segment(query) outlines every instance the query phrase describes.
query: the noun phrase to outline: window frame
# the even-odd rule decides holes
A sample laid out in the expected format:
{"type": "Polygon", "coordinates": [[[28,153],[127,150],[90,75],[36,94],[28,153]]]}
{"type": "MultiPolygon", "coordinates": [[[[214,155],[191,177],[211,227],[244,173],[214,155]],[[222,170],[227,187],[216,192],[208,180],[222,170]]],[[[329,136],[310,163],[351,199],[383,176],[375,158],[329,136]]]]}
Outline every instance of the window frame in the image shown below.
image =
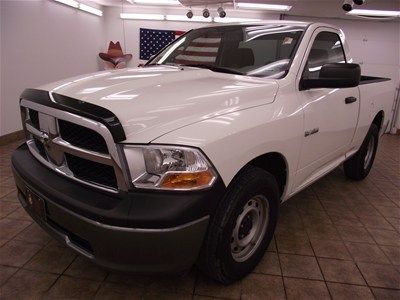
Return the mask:
{"type": "Polygon", "coordinates": [[[342,50],[344,61],[344,63],[347,63],[347,60],[345,48],[342,39],[340,35],[337,31],[332,28],[318,28],[313,34],[312,39],[312,43],[310,40],[310,43],[305,55],[306,59],[304,60],[304,64],[302,67],[301,75],[300,78],[300,82],[303,78],[304,80],[304,75],[306,70],[307,64],[310,54],[315,42],[320,34],[325,33],[333,34],[337,36],[338,40],[340,41],[340,45],[342,50]],[[331,30],[326,30],[329,29],[331,30]]]}

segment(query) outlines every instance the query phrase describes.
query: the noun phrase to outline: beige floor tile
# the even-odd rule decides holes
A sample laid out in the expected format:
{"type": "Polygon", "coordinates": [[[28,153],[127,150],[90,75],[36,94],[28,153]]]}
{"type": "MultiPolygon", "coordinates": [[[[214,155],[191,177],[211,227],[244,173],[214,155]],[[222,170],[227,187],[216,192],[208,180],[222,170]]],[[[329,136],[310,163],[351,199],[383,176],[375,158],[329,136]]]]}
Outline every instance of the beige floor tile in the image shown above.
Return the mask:
{"type": "Polygon", "coordinates": [[[29,226],[32,222],[23,220],[17,220],[8,218],[4,218],[0,220],[0,239],[10,239],[14,237],[19,233],[29,226]]]}
{"type": "Polygon", "coordinates": [[[339,234],[344,241],[355,242],[375,243],[374,240],[366,229],[362,227],[356,226],[336,226],[339,233],[339,234]]]}
{"type": "Polygon", "coordinates": [[[6,217],[8,215],[14,211],[21,206],[19,203],[4,201],[0,201],[0,218],[6,217]]]}
{"type": "Polygon", "coordinates": [[[396,299],[400,299],[400,290],[385,289],[379,288],[372,288],[372,291],[375,296],[376,299],[379,300],[387,300],[396,299]]]}
{"type": "Polygon", "coordinates": [[[364,262],[377,263],[388,264],[390,263],[381,249],[377,245],[362,243],[355,243],[345,242],[346,246],[352,256],[356,262],[364,262]]]}
{"type": "Polygon", "coordinates": [[[285,291],[286,289],[287,299],[305,299],[310,300],[314,299],[317,300],[330,299],[329,293],[327,289],[326,284],[322,281],[307,280],[301,279],[290,278],[284,277],[285,291]]]}
{"type": "Polygon", "coordinates": [[[311,242],[316,256],[318,257],[333,258],[347,260],[351,260],[351,257],[347,249],[342,241],[326,240],[312,240],[311,242]]]}
{"type": "Polygon", "coordinates": [[[25,264],[41,249],[40,245],[13,240],[8,242],[0,248],[0,263],[3,265],[18,267],[22,267],[25,264]]]}
{"type": "Polygon", "coordinates": [[[364,285],[365,282],[355,263],[351,261],[338,260],[334,259],[319,258],[318,260],[325,280],[327,281],[343,283],[351,284],[364,285]]]}
{"type": "Polygon", "coordinates": [[[18,195],[17,191],[14,191],[0,198],[0,201],[11,202],[19,203],[18,196],[18,195]]]}
{"type": "Polygon", "coordinates": [[[195,293],[197,295],[222,298],[231,299],[240,299],[241,295],[241,283],[239,282],[229,285],[223,285],[212,280],[202,275],[200,275],[198,280],[196,284],[195,293]]]}
{"type": "Polygon", "coordinates": [[[120,300],[128,300],[142,299],[142,295],[144,294],[144,289],[132,286],[114,283],[106,282],[102,284],[95,297],[96,300],[112,300],[116,299],[120,300]]]}
{"type": "Polygon", "coordinates": [[[100,285],[100,282],[92,281],[84,279],[73,278],[66,276],[61,276],[51,288],[45,295],[45,299],[61,299],[59,298],[68,299],[89,299],[94,297],[100,285]]]}
{"type": "Polygon", "coordinates": [[[277,239],[277,248],[279,253],[293,254],[306,255],[313,255],[313,251],[309,240],[307,237],[297,237],[299,236],[287,237],[277,236],[276,241],[277,239]]]}
{"type": "Polygon", "coordinates": [[[372,236],[376,242],[376,243],[380,245],[395,246],[400,247],[400,235],[397,231],[393,230],[370,229],[369,229],[369,232],[372,236]]]}
{"type": "Polygon", "coordinates": [[[282,277],[278,276],[267,275],[257,274],[250,274],[241,282],[242,288],[242,292],[241,299],[258,299],[262,300],[267,299],[285,299],[285,295],[282,277]]]}
{"type": "Polygon", "coordinates": [[[107,275],[108,271],[96,265],[92,262],[86,258],[81,256],[78,256],[63,274],[73,277],[87,279],[97,281],[103,281],[107,275]]]}
{"type": "Polygon", "coordinates": [[[34,223],[31,224],[31,225],[26,228],[16,236],[15,235],[15,240],[18,240],[31,243],[35,243],[41,245],[45,246],[44,245],[48,244],[51,239],[51,238],[38,224],[34,223]]]}
{"type": "Polygon", "coordinates": [[[16,271],[17,273],[18,268],[14,267],[12,267],[0,265],[0,286],[2,286],[16,271]]]}
{"type": "Polygon", "coordinates": [[[281,270],[279,260],[277,253],[271,252],[266,252],[263,258],[260,262],[256,267],[254,271],[254,273],[259,273],[273,275],[281,275],[281,270]]]}
{"type": "Polygon", "coordinates": [[[55,273],[59,274],[63,273],[76,257],[76,254],[69,249],[64,247],[52,245],[51,246],[47,246],[38,252],[24,267],[26,269],[44,272],[55,273]]]}
{"type": "Polygon", "coordinates": [[[282,271],[283,276],[294,277],[309,279],[313,279],[322,280],[322,275],[316,259],[315,257],[303,256],[295,255],[281,254],[279,255],[282,271]]]}
{"type": "Polygon", "coordinates": [[[395,269],[392,265],[385,265],[366,263],[358,263],[359,268],[363,275],[369,286],[376,287],[389,288],[400,289],[400,275],[399,271],[395,269]]]}
{"type": "Polygon", "coordinates": [[[7,218],[20,220],[31,221],[32,221],[32,219],[28,213],[26,212],[24,208],[20,207],[13,212],[7,216],[7,218]]]}
{"type": "Polygon", "coordinates": [[[333,300],[338,300],[361,299],[365,300],[369,299],[374,299],[374,297],[369,287],[360,286],[337,283],[332,283],[328,282],[327,284],[333,300]]]}
{"type": "Polygon", "coordinates": [[[392,264],[400,266],[400,248],[396,246],[380,246],[381,250],[384,252],[391,262],[392,264]]]}
{"type": "Polygon", "coordinates": [[[0,293],[2,300],[10,299],[40,299],[44,294],[52,285],[56,281],[57,277],[56,275],[37,272],[26,270],[21,269],[16,273],[7,281],[5,285],[0,288],[0,293]]]}

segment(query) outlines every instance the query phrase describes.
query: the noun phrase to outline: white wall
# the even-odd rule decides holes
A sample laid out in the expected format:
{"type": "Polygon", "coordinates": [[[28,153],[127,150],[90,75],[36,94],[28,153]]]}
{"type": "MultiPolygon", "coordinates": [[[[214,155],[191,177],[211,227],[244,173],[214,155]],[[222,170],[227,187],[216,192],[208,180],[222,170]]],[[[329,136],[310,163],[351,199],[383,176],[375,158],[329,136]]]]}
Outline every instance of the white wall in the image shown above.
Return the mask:
{"type": "Polygon", "coordinates": [[[18,105],[19,96],[26,87],[34,87],[43,84],[79,74],[97,71],[101,68],[101,64],[97,56],[98,52],[104,48],[104,22],[102,18],[69,7],[49,0],[13,1],[0,0],[1,46],[1,83],[0,118],[0,136],[22,129],[21,124],[18,105]]]}
{"type": "MultiPolygon", "coordinates": [[[[337,26],[343,30],[346,36],[354,62],[361,65],[363,75],[368,75],[384,77],[388,77],[392,79],[398,89],[400,86],[400,21],[382,21],[360,20],[349,20],[329,18],[311,18],[295,16],[285,16],[284,20],[292,20],[315,21],[327,23],[337,26]]],[[[396,122],[396,128],[400,130],[400,112],[396,122]]]]}

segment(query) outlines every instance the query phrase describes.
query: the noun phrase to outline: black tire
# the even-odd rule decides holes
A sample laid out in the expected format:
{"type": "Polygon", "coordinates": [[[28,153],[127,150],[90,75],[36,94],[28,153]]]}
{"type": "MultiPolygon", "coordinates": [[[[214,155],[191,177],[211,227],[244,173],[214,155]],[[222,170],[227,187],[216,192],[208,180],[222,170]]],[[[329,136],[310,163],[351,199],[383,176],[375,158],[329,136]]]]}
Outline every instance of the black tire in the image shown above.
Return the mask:
{"type": "Polygon", "coordinates": [[[349,159],[344,162],[344,170],[346,177],[347,177],[353,180],[362,180],[367,177],[372,167],[375,157],[377,151],[379,136],[379,130],[376,124],[372,124],[358,152],[349,159]],[[373,145],[373,148],[370,159],[368,159],[368,163],[366,163],[366,158],[368,154],[371,145],[373,145]]]}
{"type": "Polygon", "coordinates": [[[210,277],[224,284],[229,284],[242,278],[252,271],[262,258],[273,236],[277,221],[279,202],[279,190],[278,185],[274,177],[269,173],[257,167],[247,166],[233,179],[218,207],[216,212],[210,223],[198,261],[198,266],[201,271],[210,277]],[[269,218],[265,228],[264,235],[260,234],[260,239],[257,247],[254,247],[254,253],[244,261],[238,262],[234,259],[231,250],[231,240],[238,216],[243,213],[243,209],[250,199],[261,196],[262,200],[266,199],[269,206],[265,213],[269,218]]]}

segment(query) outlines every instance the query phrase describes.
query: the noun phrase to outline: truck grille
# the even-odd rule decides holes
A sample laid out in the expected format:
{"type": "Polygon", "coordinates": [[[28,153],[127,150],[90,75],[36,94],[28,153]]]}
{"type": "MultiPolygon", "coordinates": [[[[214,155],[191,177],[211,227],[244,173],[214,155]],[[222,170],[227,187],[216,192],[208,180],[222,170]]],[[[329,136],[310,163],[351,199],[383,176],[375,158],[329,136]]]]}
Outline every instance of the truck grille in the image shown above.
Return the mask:
{"type": "Polygon", "coordinates": [[[73,145],[81,148],[98,152],[108,154],[107,144],[105,142],[104,138],[100,134],[93,130],[62,120],[58,120],[58,123],[61,137],[66,141],[73,145]]]}
{"type": "Polygon", "coordinates": [[[50,168],[70,178],[85,184],[97,187],[106,190],[116,192],[120,189],[126,189],[126,184],[123,179],[122,171],[118,162],[118,158],[115,143],[108,143],[103,136],[107,136],[108,131],[101,134],[96,130],[104,130],[104,126],[100,126],[97,122],[80,117],[69,113],[64,117],[64,112],[46,107],[35,109],[28,107],[30,102],[24,100],[21,104],[26,134],[28,138],[27,143],[31,152],[37,159],[50,168]],[[22,103],[26,103],[27,107],[23,107],[22,103]]]}
{"type": "Polygon", "coordinates": [[[85,181],[91,182],[97,184],[105,186],[110,186],[116,189],[118,188],[116,179],[113,167],[98,163],[88,160],[77,157],[69,154],[65,154],[66,158],[67,165],[74,175],[76,177],[85,181]]]}

